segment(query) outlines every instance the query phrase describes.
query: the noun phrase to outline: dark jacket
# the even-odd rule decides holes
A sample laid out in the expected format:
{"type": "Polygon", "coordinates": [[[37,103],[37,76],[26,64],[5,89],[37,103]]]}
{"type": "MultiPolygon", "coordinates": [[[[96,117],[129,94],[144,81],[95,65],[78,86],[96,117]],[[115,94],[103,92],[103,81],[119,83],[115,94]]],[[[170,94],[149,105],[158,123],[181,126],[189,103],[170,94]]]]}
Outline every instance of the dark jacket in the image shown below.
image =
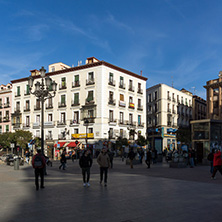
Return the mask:
{"type": "Polygon", "coordinates": [[[46,165],[46,161],[43,155],[41,154],[38,154],[34,155],[34,156],[32,160],[32,164],[33,168],[37,169],[38,168],[44,168],[46,165]],[[36,167],[35,165],[34,167],[35,158],[38,156],[40,156],[42,160],[42,166],[36,167]]]}
{"type": "Polygon", "coordinates": [[[151,160],[152,156],[151,157],[151,153],[148,149],[147,153],[147,157],[146,155],[147,160],[151,160]]]}
{"type": "Polygon", "coordinates": [[[80,159],[79,162],[80,167],[83,168],[87,168],[92,166],[92,157],[91,159],[90,155],[85,156],[84,154],[83,154],[80,159]]]}
{"type": "Polygon", "coordinates": [[[136,154],[131,150],[128,154],[128,158],[131,160],[133,160],[134,159],[136,154]]]}
{"type": "Polygon", "coordinates": [[[62,163],[66,163],[66,157],[64,153],[62,153],[60,161],[62,163]]]}

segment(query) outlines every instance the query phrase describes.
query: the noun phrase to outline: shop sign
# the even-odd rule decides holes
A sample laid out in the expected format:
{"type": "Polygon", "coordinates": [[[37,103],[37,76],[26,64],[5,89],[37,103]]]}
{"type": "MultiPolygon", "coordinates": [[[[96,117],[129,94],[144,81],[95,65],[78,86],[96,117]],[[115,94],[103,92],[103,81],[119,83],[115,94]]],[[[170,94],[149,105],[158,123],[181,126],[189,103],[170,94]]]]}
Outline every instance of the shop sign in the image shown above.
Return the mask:
{"type": "MultiPolygon", "coordinates": [[[[86,133],[82,133],[84,134],[72,134],[72,137],[76,139],[86,138],[86,133]]],[[[94,133],[87,133],[87,138],[94,138],[94,133]]]]}

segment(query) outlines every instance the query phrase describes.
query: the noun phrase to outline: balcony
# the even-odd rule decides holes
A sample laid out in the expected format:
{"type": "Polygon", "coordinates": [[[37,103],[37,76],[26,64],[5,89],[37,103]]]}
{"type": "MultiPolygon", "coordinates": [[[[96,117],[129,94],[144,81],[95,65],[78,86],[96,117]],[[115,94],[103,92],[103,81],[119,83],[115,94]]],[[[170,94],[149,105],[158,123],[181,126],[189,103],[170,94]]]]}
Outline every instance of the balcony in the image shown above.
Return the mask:
{"type": "Polygon", "coordinates": [[[47,128],[53,128],[55,125],[54,121],[47,121],[45,122],[44,123],[44,127],[47,128]]]}
{"type": "Polygon", "coordinates": [[[137,93],[142,94],[143,94],[143,90],[140,88],[138,88],[137,93]]]}
{"type": "Polygon", "coordinates": [[[47,140],[53,140],[53,139],[52,135],[46,135],[45,138],[47,140]]]}
{"type": "Polygon", "coordinates": [[[113,80],[109,80],[108,85],[116,87],[115,86],[116,82],[113,80]]]}
{"type": "Polygon", "coordinates": [[[125,121],[120,119],[119,122],[118,120],[119,125],[128,125],[128,121],[125,121]]]}
{"type": "Polygon", "coordinates": [[[9,122],[10,121],[9,116],[7,116],[3,118],[3,122],[9,122]]]}
{"type": "Polygon", "coordinates": [[[143,128],[145,124],[140,122],[140,124],[138,121],[138,126],[139,128],[143,128]]]}
{"type": "Polygon", "coordinates": [[[138,105],[137,110],[139,111],[143,111],[143,106],[139,105],[138,105]]]}
{"type": "Polygon", "coordinates": [[[126,107],[126,102],[124,101],[119,101],[119,107],[126,107]]]}
{"type": "Polygon", "coordinates": [[[115,106],[116,104],[116,100],[113,99],[109,99],[108,104],[111,105],[115,106]]]}
{"type": "Polygon", "coordinates": [[[41,109],[40,105],[35,105],[34,108],[35,112],[36,111],[41,109]]]}
{"type": "Polygon", "coordinates": [[[75,126],[80,124],[78,118],[77,120],[73,119],[75,120],[70,120],[70,126],[75,126]]]}
{"type": "Polygon", "coordinates": [[[171,126],[172,124],[169,120],[167,123],[167,126],[171,126]]]}
{"type": "Polygon", "coordinates": [[[86,81],[86,85],[94,85],[95,83],[94,78],[90,79],[87,79],[86,81]]]}
{"type": "Polygon", "coordinates": [[[47,104],[46,107],[46,109],[53,109],[53,104],[47,104]]]}
{"type": "Polygon", "coordinates": [[[24,112],[26,112],[30,111],[30,107],[29,106],[25,106],[24,108],[24,112]]]}
{"type": "Polygon", "coordinates": [[[171,109],[167,109],[167,112],[170,113],[171,113],[171,109]]]}
{"type": "Polygon", "coordinates": [[[30,127],[30,123],[25,123],[27,124],[23,124],[23,129],[31,128],[30,127]]]}
{"type": "Polygon", "coordinates": [[[131,109],[134,109],[135,107],[134,103],[129,103],[129,107],[127,108],[131,109]]]}
{"type": "Polygon", "coordinates": [[[171,112],[174,114],[176,114],[176,111],[174,110],[171,112]]]}
{"type": "Polygon", "coordinates": [[[117,119],[114,119],[110,118],[108,122],[109,125],[117,125],[117,119]]]}
{"type": "Polygon", "coordinates": [[[66,121],[65,120],[63,121],[57,121],[57,127],[61,127],[66,126],[66,121]]]}
{"type": "Polygon", "coordinates": [[[73,82],[72,83],[72,88],[80,87],[80,81],[75,81],[73,82]]]}
{"type": "Polygon", "coordinates": [[[25,96],[30,95],[30,91],[25,90],[24,93],[25,96]]]}
{"type": "Polygon", "coordinates": [[[133,121],[135,122],[131,121],[127,121],[127,125],[132,126],[130,127],[135,127],[137,123],[138,122],[133,121]]]}
{"type": "Polygon", "coordinates": [[[39,129],[40,127],[40,122],[37,122],[33,123],[33,129],[39,129]]]}
{"type": "Polygon", "coordinates": [[[132,92],[134,92],[134,87],[133,86],[129,86],[128,90],[132,92]]]}
{"type": "Polygon", "coordinates": [[[172,101],[175,102],[176,102],[175,98],[173,98],[172,101]]]}
{"type": "Polygon", "coordinates": [[[10,103],[4,103],[4,108],[9,108],[10,107],[10,103]]]}
{"type": "Polygon", "coordinates": [[[59,90],[67,89],[67,86],[65,82],[61,84],[59,84],[59,90]]]}
{"type": "Polygon", "coordinates": [[[171,101],[171,97],[169,96],[168,95],[167,100],[171,101]]]}
{"type": "Polygon", "coordinates": [[[90,99],[88,97],[85,101],[85,105],[91,105],[95,103],[94,99],[90,99]]]}
{"type": "Polygon", "coordinates": [[[71,106],[79,106],[80,105],[79,101],[72,100],[71,102],[71,106]]]}
{"type": "Polygon", "coordinates": [[[21,96],[20,91],[19,93],[15,93],[15,97],[20,97],[21,96]]]}
{"type": "Polygon", "coordinates": [[[125,89],[125,84],[121,84],[120,82],[119,87],[121,89],[125,89]]]}
{"type": "Polygon", "coordinates": [[[58,105],[59,108],[63,108],[66,107],[66,102],[59,102],[58,105]]]}
{"type": "Polygon", "coordinates": [[[12,123],[13,128],[16,129],[20,128],[21,123],[12,123]]]}

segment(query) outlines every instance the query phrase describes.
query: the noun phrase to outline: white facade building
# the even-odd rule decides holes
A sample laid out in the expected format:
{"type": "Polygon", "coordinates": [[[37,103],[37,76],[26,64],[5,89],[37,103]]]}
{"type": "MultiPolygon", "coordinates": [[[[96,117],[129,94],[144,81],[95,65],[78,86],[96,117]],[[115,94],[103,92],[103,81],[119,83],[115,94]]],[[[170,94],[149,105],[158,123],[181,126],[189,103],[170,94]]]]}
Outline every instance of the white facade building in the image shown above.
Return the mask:
{"type": "MultiPolygon", "coordinates": [[[[45,139],[52,142],[59,141],[69,142],[77,140],[85,144],[86,130],[84,123],[85,118],[89,120],[88,132],[87,136],[89,144],[94,144],[101,140],[109,139],[114,141],[119,136],[125,137],[129,139],[129,130],[134,128],[137,134],[134,139],[140,134],[145,136],[146,132],[146,82],[147,78],[103,61],[100,61],[93,57],[87,59],[86,64],[74,67],[70,67],[62,63],[56,63],[49,66],[49,72],[45,75],[51,77],[57,84],[56,96],[50,100],[45,101],[44,114],[45,139]]],[[[30,94],[28,86],[28,78],[25,78],[11,81],[13,85],[13,105],[15,109],[12,122],[13,130],[20,128],[31,131],[35,137],[40,137],[41,115],[41,110],[40,103],[34,95],[30,94]]],[[[34,83],[40,80],[39,70],[32,70],[31,73],[35,80],[34,83]]]]}
{"type": "Polygon", "coordinates": [[[159,84],[146,89],[147,103],[147,136],[152,148],[156,148],[159,153],[161,153],[163,149],[167,147],[172,149],[177,148],[177,144],[176,137],[175,133],[179,127],[189,127],[190,121],[192,118],[192,96],[164,84],[159,84]]]}

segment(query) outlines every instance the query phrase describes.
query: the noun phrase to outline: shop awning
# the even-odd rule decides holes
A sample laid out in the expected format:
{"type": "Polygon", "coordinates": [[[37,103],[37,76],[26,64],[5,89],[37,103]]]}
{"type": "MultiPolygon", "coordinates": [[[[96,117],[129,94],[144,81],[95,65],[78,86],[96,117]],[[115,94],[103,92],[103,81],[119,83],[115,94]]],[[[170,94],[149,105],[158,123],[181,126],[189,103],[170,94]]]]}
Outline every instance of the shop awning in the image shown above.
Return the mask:
{"type": "Polygon", "coordinates": [[[66,142],[58,142],[57,144],[54,145],[55,148],[62,148],[65,145],[66,142]],[[59,146],[56,145],[59,144],[59,146]],[[59,147],[60,146],[60,147],[59,147]]]}
{"type": "Polygon", "coordinates": [[[70,147],[75,148],[76,147],[76,143],[75,142],[71,142],[65,147],[70,147]]]}

